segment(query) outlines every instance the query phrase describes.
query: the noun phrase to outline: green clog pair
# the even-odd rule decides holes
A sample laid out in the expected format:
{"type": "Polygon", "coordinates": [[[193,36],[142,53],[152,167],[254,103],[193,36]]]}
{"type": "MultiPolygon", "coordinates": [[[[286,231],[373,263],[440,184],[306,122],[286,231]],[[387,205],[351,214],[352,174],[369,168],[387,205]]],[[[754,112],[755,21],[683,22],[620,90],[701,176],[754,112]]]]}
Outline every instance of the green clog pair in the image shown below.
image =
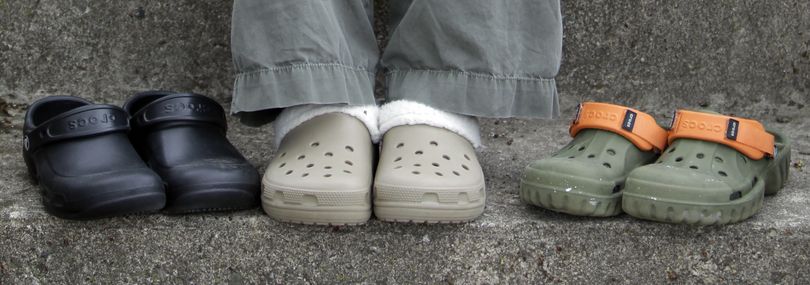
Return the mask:
{"type": "Polygon", "coordinates": [[[678,110],[669,131],[660,127],[650,115],[633,109],[615,105],[589,102],[581,104],[570,132],[574,140],[549,158],[535,161],[527,167],[521,180],[520,196],[527,203],[554,211],[580,216],[612,216],[625,212],[634,217],[661,222],[705,225],[734,223],[751,217],[761,208],[764,195],[778,193],[787,179],[790,157],[790,142],[785,136],[775,130],[767,130],[757,121],[702,112],[678,110]]]}

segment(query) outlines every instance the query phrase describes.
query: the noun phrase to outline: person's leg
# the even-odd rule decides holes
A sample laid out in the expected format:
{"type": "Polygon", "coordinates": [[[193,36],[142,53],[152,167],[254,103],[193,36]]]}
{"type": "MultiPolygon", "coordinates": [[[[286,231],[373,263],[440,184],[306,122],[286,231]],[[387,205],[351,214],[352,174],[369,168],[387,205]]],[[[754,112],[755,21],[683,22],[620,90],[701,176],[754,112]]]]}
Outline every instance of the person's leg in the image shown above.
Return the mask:
{"type": "Polygon", "coordinates": [[[300,223],[341,225],[364,223],[371,214],[370,193],[373,169],[373,143],[378,137],[377,107],[373,94],[373,85],[378,58],[378,49],[371,23],[372,10],[370,1],[321,1],[287,0],[283,1],[237,0],[234,5],[232,41],[233,57],[236,73],[232,112],[240,115],[244,122],[247,117],[264,121],[272,118],[272,111],[283,109],[274,122],[276,155],[270,162],[262,180],[262,206],[269,216],[279,220],[300,223]]]}
{"type": "Polygon", "coordinates": [[[559,115],[555,79],[560,64],[562,32],[560,9],[558,0],[532,1],[504,0],[474,0],[470,1],[416,1],[394,5],[391,15],[402,18],[388,25],[396,27],[382,57],[382,64],[386,71],[387,95],[388,103],[380,109],[380,131],[384,136],[375,182],[374,211],[379,219],[391,221],[437,222],[459,222],[474,219],[482,213],[486,196],[483,171],[472,148],[480,145],[480,135],[475,117],[512,117],[551,118],[559,115]]]}
{"type": "Polygon", "coordinates": [[[263,115],[271,111],[293,106],[308,104],[374,105],[373,86],[379,51],[373,32],[371,1],[284,1],[236,0],[233,7],[231,43],[234,67],[236,71],[231,112],[248,117],[257,113],[263,115]]]}
{"type": "Polygon", "coordinates": [[[435,108],[455,113],[474,116],[495,117],[551,118],[559,115],[556,86],[554,80],[560,65],[562,45],[562,27],[559,0],[472,0],[468,1],[416,1],[412,3],[393,33],[382,58],[382,64],[386,72],[389,101],[402,99],[420,102],[435,108]]]}

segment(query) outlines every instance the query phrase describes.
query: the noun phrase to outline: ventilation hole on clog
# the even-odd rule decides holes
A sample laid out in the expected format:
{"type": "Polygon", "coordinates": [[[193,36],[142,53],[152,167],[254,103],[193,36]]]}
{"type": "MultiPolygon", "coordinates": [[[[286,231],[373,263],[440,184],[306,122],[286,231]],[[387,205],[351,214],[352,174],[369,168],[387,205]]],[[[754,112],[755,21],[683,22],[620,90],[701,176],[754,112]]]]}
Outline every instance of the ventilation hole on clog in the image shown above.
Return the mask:
{"type": "Polygon", "coordinates": [[[344,173],[351,174],[352,172],[348,170],[343,170],[344,173]]]}
{"type": "Polygon", "coordinates": [[[718,173],[720,176],[727,177],[727,173],[723,171],[719,171],[718,173]]]}
{"type": "Polygon", "coordinates": [[[302,160],[307,157],[305,155],[301,155],[296,159],[301,160],[302,160]]]}
{"type": "Polygon", "coordinates": [[[450,158],[448,155],[443,155],[442,157],[446,160],[448,160],[449,162],[450,158]]]}
{"type": "Polygon", "coordinates": [[[433,146],[438,146],[438,143],[436,141],[432,141],[429,143],[433,146]]]}
{"type": "Polygon", "coordinates": [[[284,154],[283,152],[280,156],[281,158],[282,156],[282,158],[286,156],[286,152],[284,154]]]}
{"type": "Polygon", "coordinates": [[[578,151],[582,151],[586,149],[586,148],[587,147],[583,146],[579,148],[578,151]]]}
{"type": "Polygon", "coordinates": [[[693,165],[688,167],[691,169],[695,169],[695,170],[699,169],[698,166],[693,165]]]}
{"type": "Polygon", "coordinates": [[[752,187],[753,187],[757,184],[758,180],[758,177],[755,176],[752,181],[752,187]]]}
{"type": "Polygon", "coordinates": [[[731,192],[729,199],[731,200],[735,200],[741,198],[742,194],[741,191],[736,191],[732,193],[731,192]]]}
{"type": "Polygon", "coordinates": [[[421,167],[421,164],[413,164],[414,167],[421,167]]]}
{"type": "Polygon", "coordinates": [[[434,162],[434,163],[431,164],[435,167],[439,167],[440,165],[439,164],[434,162]]]}
{"type": "Polygon", "coordinates": [[[576,158],[574,157],[576,156],[570,156],[567,158],[572,159],[576,158]]]}
{"type": "Polygon", "coordinates": [[[325,166],[324,169],[332,169],[332,166],[325,166]]]}
{"type": "Polygon", "coordinates": [[[456,171],[452,171],[453,174],[457,176],[460,176],[460,173],[456,171]]]}
{"type": "Polygon", "coordinates": [[[669,149],[668,153],[672,153],[677,149],[674,147],[670,149],[669,149]]]}
{"type": "Polygon", "coordinates": [[[284,174],[289,175],[293,173],[293,170],[289,170],[284,174]]]}
{"type": "Polygon", "coordinates": [[[591,154],[586,157],[588,158],[595,158],[595,155],[593,154],[591,154]]]}
{"type": "Polygon", "coordinates": [[[607,163],[603,163],[603,166],[607,168],[611,168],[611,164],[607,163]]]}
{"type": "Polygon", "coordinates": [[[286,163],[283,163],[279,165],[279,168],[282,168],[286,166],[286,163]]]}
{"type": "Polygon", "coordinates": [[[333,155],[333,153],[331,152],[326,152],[324,155],[327,157],[332,157],[333,155]]]}
{"type": "Polygon", "coordinates": [[[616,151],[612,149],[608,149],[606,152],[610,155],[612,156],[616,154],[616,151]]]}
{"type": "Polygon", "coordinates": [[[704,158],[704,154],[703,153],[699,153],[695,156],[699,159],[703,159],[704,158]]]}
{"type": "Polygon", "coordinates": [[[681,157],[679,157],[675,159],[676,162],[680,162],[684,159],[681,157]]]}
{"type": "Polygon", "coordinates": [[[350,146],[346,146],[345,149],[350,152],[353,152],[354,150],[354,148],[350,146]]]}
{"type": "Polygon", "coordinates": [[[396,148],[400,148],[404,147],[404,143],[401,143],[397,144],[396,148]]]}
{"type": "Polygon", "coordinates": [[[397,157],[394,161],[394,162],[398,162],[402,160],[402,157],[397,157]]]}
{"type": "Polygon", "coordinates": [[[462,168],[468,171],[470,170],[468,166],[463,164],[462,163],[462,168]]]}
{"type": "Polygon", "coordinates": [[[418,171],[412,171],[412,174],[418,175],[421,173],[418,171]]]}
{"type": "Polygon", "coordinates": [[[319,146],[319,142],[314,142],[309,146],[313,147],[317,147],[319,146]]]}
{"type": "Polygon", "coordinates": [[[350,166],[353,166],[353,163],[352,162],[347,160],[348,161],[344,161],[344,163],[350,166]]]}
{"type": "Polygon", "coordinates": [[[311,168],[314,167],[314,164],[310,164],[306,165],[307,168],[311,168]]]}
{"type": "Polygon", "coordinates": [[[612,191],[612,193],[616,193],[620,192],[622,188],[621,185],[617,185],[619,184],[615,185],[612,191]]]}
{"type": "Polygon", "coordinates": [[[435,172],[436,175],[439,176],[443,176],[443,174],[439,172],[435,172]]]}
{"type": "Polygon", "coordinates": [[[328,178],[332,176],[332,174],[325,174],[324,177],[328,178]]]}
{"type": "Polygon", "coordinates": [[[418,151],[417,151],[413,154],[418,155],[422,155],[423,153],[424,152],[420,150],[418,151]]]}
{"type": "Polygon", "coordinates": [[[471,160],[469,156],[466,154],[464,154],[464,158],[469,161],[471,160]]]}
{"type": "Polygon", "coordinates": [[[306,173],[302,174],[302,177],[306,177],[309,176],[309,173],[306,173]]]}
{"type": "Polygon", "coordinates": [[[719,163],[723,163],[724,161],[721,157],[717,156],[716,157],[715,155],[714,160],[719,163]]]}
{"type": "Polygon", "coordinates": [[[400,169],[404,166],[397,166],[395,167],[393,168],[395,169],[400,169]]]}

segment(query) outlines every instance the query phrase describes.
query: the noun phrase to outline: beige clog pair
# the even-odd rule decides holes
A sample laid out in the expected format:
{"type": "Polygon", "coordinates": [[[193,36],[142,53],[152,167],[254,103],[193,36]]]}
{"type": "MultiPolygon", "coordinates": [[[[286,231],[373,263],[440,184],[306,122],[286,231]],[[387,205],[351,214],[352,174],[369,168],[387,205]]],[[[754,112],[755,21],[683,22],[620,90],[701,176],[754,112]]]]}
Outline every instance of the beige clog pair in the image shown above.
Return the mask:
{"type": "Polygon", "coordinates": [[[375,141],[376,115],[360,109],[349,112],[324,110],[309,114],[310,118],[287,131],[275,134],[281,139],[275,156],[268,166],[263,178],[262,204],[266,213],[274,219],[294,223],[328,225],[352,225],[365,223],[371,217],[372,209],[377,218],[384,221],[424,223],[454,223],[472,220],[483,213],[485,198],[485,184],[482,169],[477,159],[473,144],[462,132],[455,132],[445,128],[422,124],[415,117],[427,115],[431,117],[430,121],[436,121],[437,117],[423,112],[397,111],[413,106],[414,102],[393,102],[402,106],[391,106],[387,121],[381,122],[380,130],[384,132],[375,174],[375,141]],[[371,123],[363,117],[374,117],[371,123]]]}

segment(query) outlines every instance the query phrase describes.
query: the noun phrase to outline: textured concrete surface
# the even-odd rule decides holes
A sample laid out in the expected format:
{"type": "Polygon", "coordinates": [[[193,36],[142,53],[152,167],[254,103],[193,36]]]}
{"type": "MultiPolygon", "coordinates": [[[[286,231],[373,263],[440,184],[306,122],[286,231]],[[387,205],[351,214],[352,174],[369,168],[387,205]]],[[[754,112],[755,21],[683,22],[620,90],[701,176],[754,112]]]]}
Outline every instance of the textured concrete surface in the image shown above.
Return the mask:
{"type": "MultiPolygon", "coordinates": [[[[117,218],[85,222],[65,221],[50,216],[43,211],[37,188],[28,181],[19,153],[19,129],[0,134],[0,242],[0,283],[180,283],[268,282],[299,283],[526,283],[549,282],[578,283],[807,283],[810,279],[810,192],[810,168],[793,168],[787,187],[776,196],[767,198],[762,213],[742,223],[721,227],[692,227],[639,221],[625,215],[601,219],[572,217],[523,205],[518,198],[518,178],[522,168],[532,159],[544,157],[567,142],[564,121],[487,120],[484,124],[485,141],[488,146],[480,155],[488,180],[488,206],[483,217],[471,223],[459,225],[408,225],[383,223],[375,220],[364,226],[338,228],[292,225],[275,222],[258,210],[230,213],[180,216],[157,215],[117,218]]],[[[232,124],[231,138],[253,163],[263,167],[273,154],[268,145],[269,128],[256,129],[232,124]]],[[[810,161],[808,133],[793,132],[790,137],[797,141],[794,163],[810,161]]],[[[810,120],[805,118],[785,124],[766,122],[777,128],[810,130],[810,120]]]]}
{"type": "MultiPolygon", "coordinates": [[[[37,188],[28,181],[19,152],[20,128],[25,102],[48,95],[71,94],[118,105],[132,92],[156,88],[194,91],[215,96],[223,105],[229,101],[231,82],[228,35],[231,1],[105,1],[0,0],[0,174],[0,284],[29,283],[541,283],[810,283],[810,169],[805,165],[810,159],[810,3],[803,1],[564,1],[566,58],[559,79],[565,118],[569,118],[576,102],[587,99],[613,101],[634,105],[667,119],[673,107],[702,107],[764,119],[768,125],[788,131],[795,143],[792,172],[786,190],[766,200],[763,212],[745,222],[723,227],[691,227],[639,221],[625,215],[604,219],[569,217],[520,204],[517,194],[517,180],[523,167],[531,160],[544,157],[567,142],[566,121],[483,120],[483,133],[488,147],[479,154],[488,179],[489,199],[484,217],[470,224],[434,226],[388,224],[372,220],[367,226],[340,228],[290,225],[274,222],[258,211],[183,216],[149,215],[81,222],[59,220],[44,213],[37,188]]],[[[270,129],[240,126],[232,119],[230,136],[237,146],[261,169],[272,156],[270,129]]]]}
{"type": "MultiPolygon", "coordinates": [[[[564,61],[559,80],[563,108],[573,108],[576,102],[587,99],[621,102],[664,114],[674,107],[710,107],[722,111],[761,117],[791,117],[808,113],[810,86],[810,2],[802,0],[754,1],[703,1],[598,0],[594,1],[563,1],[565,22],[564,61]]],[[[54,0],[0,0],[0,94],[6,100],[21,104],[46,95],[61,94],[81,95],[100,101],[120,102],[132,92],[153,88],[188,90],[214,95],[228,102],[232,81],[229,42],[230,1],[143,1],[110,2],[85,0],[58,1],[54,0]]]]}

